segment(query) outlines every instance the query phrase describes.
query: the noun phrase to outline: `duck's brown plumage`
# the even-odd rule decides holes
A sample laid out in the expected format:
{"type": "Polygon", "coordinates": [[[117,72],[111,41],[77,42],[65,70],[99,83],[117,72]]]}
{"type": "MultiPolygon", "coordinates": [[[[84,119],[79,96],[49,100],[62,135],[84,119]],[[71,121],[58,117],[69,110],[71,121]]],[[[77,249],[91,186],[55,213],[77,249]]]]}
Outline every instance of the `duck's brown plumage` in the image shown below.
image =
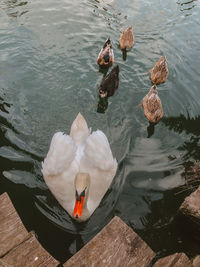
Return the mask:
{"type": "Polygon", "coordinates": [[[120,46],[120,48],[123,49],[129,49],[134,45],[134,41],[133,30],[132,26],[128,27],[126,30],[125,29],[122,33],[120,37],[120,42],[119,40],[120,46]]]}
{"type": "Polygon", "coordinates": [[[119,65],[115,66],[109,74],[104,78],[103,79],[100,85],[99,89],[99,93],[100,97],[108,97],[112,96],[117,89],[119,85],[119,65]]]}
{"type": "Polygon", "coordinates": [[[142,103],[142,105],[144,109],[144,113],[148,120],[153,123],[157,123],[163,116],[162,104],[160,98],[159,98],[157,90],[156,85],[153,85],[150,89],[147,95],[143,98],[142,103]]]}
{"type": "Polygon", "coordinates": [[[113,65],[114,61],[114,55],[112,47],[111,40],[108,38],[105,43],[103,47],[100,51],[97,59],[97,64],[102,68],[107,68],[113,65]]]}
{"type": "Polygon", "coordinates": [[[153,83],[157,85],[161,83],[164,83],[166,81],[168,74],[168,69],[167,64],[166,57],[164,54],[160,59],[155,65],[152,69],[151,71],[151,75],[150,78],[152,82],[153,83]]]}

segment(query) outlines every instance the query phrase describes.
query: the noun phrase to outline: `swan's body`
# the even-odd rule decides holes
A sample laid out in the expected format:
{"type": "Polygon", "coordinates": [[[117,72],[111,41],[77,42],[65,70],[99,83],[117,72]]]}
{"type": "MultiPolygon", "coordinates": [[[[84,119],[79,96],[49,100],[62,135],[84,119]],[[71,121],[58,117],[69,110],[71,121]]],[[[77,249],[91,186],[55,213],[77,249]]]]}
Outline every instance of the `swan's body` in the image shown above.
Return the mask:
{"type": "Polygon", "coordinates": [[[105,43],[103,47],[100,51],[98,55],[97,61],[98,65],[102,68],[107,68],[113,65],[114,61],[114,55],[112,47],[111,40],[108,38],[105,43]]]}
{"type": "Polygon", "coordinates": [[[123,49],[129,49],[134,45],[134,41],[133,30],[132,26],[128,27],[126,30],[125,29],[122,33],[120,37],[119,44],[120,42],[120,48],[123,49]]]}
{"type": "Polygon", "coordinates": [[[157,123],[163,116],[162,104],[160,98],[159,98],[157,90],[156,85],[153,85],[150,89],[150,90],[147,95],[143,98],[142,103],[142,105],[144,109],[144,113],[146,117],[147,117],[149,121],[153,123],[157,123]]]}
{"type": "Polygon", "coordinates": [[[167,64],[166,57],[164,54],[160,59],[154,66],[151,71],[151,75],[150,78],[152,82],[153,83],[157,85],[161,83],[164,83],[166,81],[168,74],[168,68],[167,64]]]}
{"type": "Polygon", "coordinates": [[[67,135],[60,132],[55,133],[51,142],[49,151],[42,165],[42,172],[46,183],[55,197],[61,205],[72,217],[76,217],[78,221],[82,221],[87,220],[98,206],[110,185],[115,175],[117,167],[117,163],[113,156],[107,139],[103,132],[98,130],[92,133],[91,133],[83,116],[79,112],[71,127],[70,135],[67,135]],[[83,206],[81,213],[77,212],[77,206],[83,206]],[[84,196],[84,201],[82,204],[82,196],[84,196]]]}

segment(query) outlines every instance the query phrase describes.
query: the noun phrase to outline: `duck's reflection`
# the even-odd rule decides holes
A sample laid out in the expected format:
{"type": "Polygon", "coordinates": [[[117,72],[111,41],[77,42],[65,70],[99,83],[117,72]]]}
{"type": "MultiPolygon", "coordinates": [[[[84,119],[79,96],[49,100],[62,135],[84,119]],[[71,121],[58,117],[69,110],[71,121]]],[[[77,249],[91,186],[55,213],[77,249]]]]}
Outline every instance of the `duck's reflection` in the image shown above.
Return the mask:
{"type": "Polygon", "coordinates": [[[108,98],[107,97],[103,98],[99,96],[99,100],[97,108],[97,112],[100,113],[105,113],[106,110],[108,106],[108,98]]]}
{"type": "Polygon", "coordinates": [[[99,72],[103,74],[104,76],[104,78],[107,74],[109,68],[101,68],[99,65],[99,72]]]}
{"type": "Polygon", "coordinates": [[[149,121],[149,124],[147,128],[147,135],[148,133],[147,138],[149,138],[154,134],[155,126],[156,124],[149,121]]]}
{"type": "Polygon", "coordinates": [[[122,58],[125,62],[127,58],[127,53],[126,49],[123,49],[122,52],[122,58]]]}

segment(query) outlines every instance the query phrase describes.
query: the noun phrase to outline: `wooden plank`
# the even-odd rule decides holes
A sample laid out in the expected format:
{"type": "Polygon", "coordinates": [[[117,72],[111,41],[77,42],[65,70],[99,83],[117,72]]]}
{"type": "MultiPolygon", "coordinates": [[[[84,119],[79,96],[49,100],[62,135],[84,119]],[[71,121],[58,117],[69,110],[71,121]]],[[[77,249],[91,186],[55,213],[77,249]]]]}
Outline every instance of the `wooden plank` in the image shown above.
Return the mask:
{"type": "Polygon", "coordinates": [[[14,267],[10,265],[9,265],[6,263],[1,259],[0,260],[0,267],[14,267]]]}
{"type": "Polygon", "coordinates": [[[194,267],[200,267],[200,255],[197,255],[192,261],[194,267]]]}
{"type": "Polygon", "coordinates": [[[29,238],[19,245],[11,250],[10,252],[5,255],[2,259],[6,264],[16,267],[20,267],[24,266],[29,267],[38,267],[36,266],[44,267],[48,266],[49,267],[54,267],[56,266],[60,263],[52,257],[40,244],[35,237],[35,236],[32,232],[30,233],[29,234],[29,238]]]}
{"type": "Polygon", "coordinates": [[[194,229],[200,232],[200,185],[199,188],[190,195],[187,197],[185,199],[180,208],[180,212],[190,221],[192,227],[194,227],[194,229]]]}
{"type": "Polygon", "coordinates": [[[147,244],[129,227],[117,216],[112,219],[112,220],[106,227],[91,240],[78,252],[66,262],[63,266],[66,267],[73,267],[77,266],[86,267],[86,266],[95,267],[99,266],[103,267],[107,267],[111,266],[120,267],[124,266],[129,267],[146,267],[151,261],[154,258],[155,254],[147,244]]]}
{"type": "Polygon", "coordinates": [[[7,253],[10,250],[22,242],[28,237],[28,233],[18,215],[7,193],[3,193],[0,197],[0,257],[7,253]]]}
{"type": "Polygon", "coordinates": [[[188,257],[183,253],[176,253],[172,255],[170,255],[168,256],[160,259],[152,266],[154,267],[193,267],[193,266],[188,257]]]}

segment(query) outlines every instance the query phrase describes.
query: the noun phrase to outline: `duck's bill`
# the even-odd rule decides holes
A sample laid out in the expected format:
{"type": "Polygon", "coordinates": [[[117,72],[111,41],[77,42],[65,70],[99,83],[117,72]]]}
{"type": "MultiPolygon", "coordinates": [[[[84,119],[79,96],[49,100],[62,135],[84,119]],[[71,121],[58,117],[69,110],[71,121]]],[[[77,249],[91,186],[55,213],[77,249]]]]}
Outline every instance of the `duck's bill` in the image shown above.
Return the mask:
{"type": "Polygon", "coordinates": [[[74,213],[73,211],[74,218],[79,219],[81,217],[83,208],[84,196],[83,197],[82,195],[81,200],[77,200],[77,196],[75,202],[74,213]]]}

